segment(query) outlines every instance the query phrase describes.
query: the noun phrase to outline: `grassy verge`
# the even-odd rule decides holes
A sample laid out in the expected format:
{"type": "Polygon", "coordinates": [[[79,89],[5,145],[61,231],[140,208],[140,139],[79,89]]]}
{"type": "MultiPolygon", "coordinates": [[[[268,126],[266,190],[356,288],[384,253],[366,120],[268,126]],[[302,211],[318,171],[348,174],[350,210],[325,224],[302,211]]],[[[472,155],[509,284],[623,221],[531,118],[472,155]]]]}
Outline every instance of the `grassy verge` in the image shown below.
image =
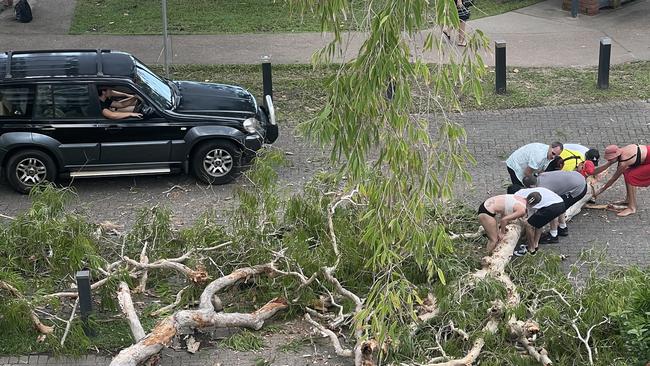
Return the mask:
{"type": "MultiPolygon", "coordinates": [[[[490,72],[483,83],[485,92],[481,105],[470,99],[463,100],[464,111],[502,109],[618,101],[650,98],[650,62],[635,62],[612,67],[610,77],[610,90],[600,90],[596,88],[596,68],[510,68],[507,77],[508,94],[497,96],[494,92],[494,73],[490,72]]],[[[334,68],[320,68],[315,70],[309,65],[276,65],[273,70],[274,92],[280,120],[292,126],[305,119],[313,117],[323,103],[325,96],[324,88],[326,77],[334,72],[334,68]]],[[[261,95],[261,68],[257,66],[208,66],[191,65],[173,67],[173,78],[237,84],[246,87],[256,95],[261,95]]]]}
{"type": "MultiPolygon", "coordinates": [[[[175,34],[255,33],[268,32],[311,32],[320,30],[319,20],[310,12],[301,17],[301,10],[291,7],[282,1],[264,0],[211,0],[186,1],[180,0],[168,0],[168,29],[175,34]]],[[[78,0],[70,33],[75,34],[95,33],[100,34],[162,34],[161,0],[144,0],[140,1],[130,0],[78,0]]],[[[353,7],[355,13],[360,13],[360,7],[353,7]]]]}
{"type": "MultiPolygon", "coordinates": [[[[264,0],[240,0],[236,1],[224,0],[200,0],[196,1],[168,0],[168,29],[175,34],[261,33],[265,32],[320,32],[320,23],[315,13],[307,12],[303,15],[301,9],[295,8],[282,1],[264,0]]],[[[78,0],[70,33],[77,34],[162,34],[161,0],[78,0]]],[[[542,0],[475,0],[475,5],[472,9],[472,19],[495,15],[537,3],[542,0]]],[[[355,29],[355,19],[360,19],[365,10],[362,1],[352,1],[352,13],[348,21],[350,29],[355,29]]]]}
{"type": "Polygon", "coordinates": [[[501,14],[518,9],[535,4],[543,0],[475,0],[473,9],[471,7],[471,19],[477,19],[501,14]]]}

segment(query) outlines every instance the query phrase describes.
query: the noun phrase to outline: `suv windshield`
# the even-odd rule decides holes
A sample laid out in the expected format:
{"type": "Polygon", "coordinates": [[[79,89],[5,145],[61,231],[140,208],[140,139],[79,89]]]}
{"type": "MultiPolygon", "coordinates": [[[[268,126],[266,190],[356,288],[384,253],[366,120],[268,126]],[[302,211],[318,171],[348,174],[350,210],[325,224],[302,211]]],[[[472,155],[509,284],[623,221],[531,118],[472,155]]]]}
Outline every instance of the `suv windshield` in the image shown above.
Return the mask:
{"type": "Polygon", "coordinates": [[[165,109],[171,109],[173,105],[173,92],[167,84],[154,73],[136,59],[135,63],[136,67],[136,76],[135,81],[148,96],[165,109]]]}

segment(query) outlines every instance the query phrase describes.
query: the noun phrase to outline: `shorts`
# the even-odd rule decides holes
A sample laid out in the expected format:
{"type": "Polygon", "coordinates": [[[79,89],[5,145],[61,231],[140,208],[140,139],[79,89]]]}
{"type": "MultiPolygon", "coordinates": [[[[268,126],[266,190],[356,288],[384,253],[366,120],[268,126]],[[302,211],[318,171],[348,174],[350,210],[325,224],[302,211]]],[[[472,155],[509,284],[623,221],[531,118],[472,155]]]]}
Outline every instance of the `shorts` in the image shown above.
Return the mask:
{"type": "Polygon", "coordinates": [[[650,186],[650,147],[648,144],[646,147],[648,153],[645,160],[641,165],[627,169],[624,173],[625,182],[633,186],[638,187],[646,187],[650,186]]]}
{"type": "Polygon", "coordinates": [[[564,201],[565,206],[565,210],[567,210],[572,206],[579,201],[586,195],[587,191],[587,187],[586,184],[584,190],[580,194],[575,197],[570,196],[569,194],[563,195],[561,197],[564,201]]]}
{"type": "Polygon", "coordinates": [[[554,219],[559,216],[566,211],[565,206],[563,202],[560,202],[540,209],[535,212],[532,216],[528,218],[527,222],[532,226],[539,229],[543,228],[547,224],[554,219]]]}
{"type": "Polygon", "coordinates": [[[486,202],[482,202],[478,209],[478,214],[486,214],[492,217],[494,217],[497,215],[494,213],[492,213],[487,210],[484,204],[486,202]]]}
{"type": "Polygon", "coordinates": [[[465,22],[469,20],[470,18],[470,11],[467,7],[463,6],[461,7],[457,7],[457,9],[459,17],[460,20],[465,22]]]}

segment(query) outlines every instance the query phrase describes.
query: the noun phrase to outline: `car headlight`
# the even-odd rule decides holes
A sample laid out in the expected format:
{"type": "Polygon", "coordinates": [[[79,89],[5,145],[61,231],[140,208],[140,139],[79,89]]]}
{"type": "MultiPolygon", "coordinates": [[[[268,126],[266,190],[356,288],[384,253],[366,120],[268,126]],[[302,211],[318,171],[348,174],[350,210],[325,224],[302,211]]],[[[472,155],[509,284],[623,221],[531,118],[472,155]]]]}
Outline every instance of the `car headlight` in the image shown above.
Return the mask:
{"type": "Polygon", "coordinates": [[[257,133],[260,127],[260,123],[257,119],[253,118],[248,118],[243,122],[243,126],[246,131],[250,133],[257,133]]]}

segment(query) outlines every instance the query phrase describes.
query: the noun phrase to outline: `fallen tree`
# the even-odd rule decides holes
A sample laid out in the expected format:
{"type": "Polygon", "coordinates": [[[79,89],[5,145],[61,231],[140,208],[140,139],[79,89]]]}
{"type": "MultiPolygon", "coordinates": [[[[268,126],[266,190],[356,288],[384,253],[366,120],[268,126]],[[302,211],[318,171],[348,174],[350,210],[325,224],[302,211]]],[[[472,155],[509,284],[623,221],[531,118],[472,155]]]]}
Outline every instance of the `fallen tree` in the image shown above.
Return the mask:
{"type": "Polygon", "coordinates": [[[170,345],[174,337],[186,334],[192,334],[196,331],[205,331],[217,328],[236,327],[242,327],[257,330],[263,326],[265,321],[281,310],[287,308],[287,302],[279,298],[273,299],[263,306],[252,313],[227,313],[221,312],[221,301],[218,297],[218,293],[251,277],[264,274],[269,275],[277,274],[275,264],[271,262],[263,265],[239,269],[226,276],[214,280],[208,284],[201,295],[199,308],[195,310],[185,310],[179,311],[159,322],[149,334],[144,335],[131,302],[130,294],[121,285],[120,298],[120,304],[127,314],[136,343],[120,352],[111,362],[110,366],[135,366],[158,354],[163,348],[170,345]]]}

